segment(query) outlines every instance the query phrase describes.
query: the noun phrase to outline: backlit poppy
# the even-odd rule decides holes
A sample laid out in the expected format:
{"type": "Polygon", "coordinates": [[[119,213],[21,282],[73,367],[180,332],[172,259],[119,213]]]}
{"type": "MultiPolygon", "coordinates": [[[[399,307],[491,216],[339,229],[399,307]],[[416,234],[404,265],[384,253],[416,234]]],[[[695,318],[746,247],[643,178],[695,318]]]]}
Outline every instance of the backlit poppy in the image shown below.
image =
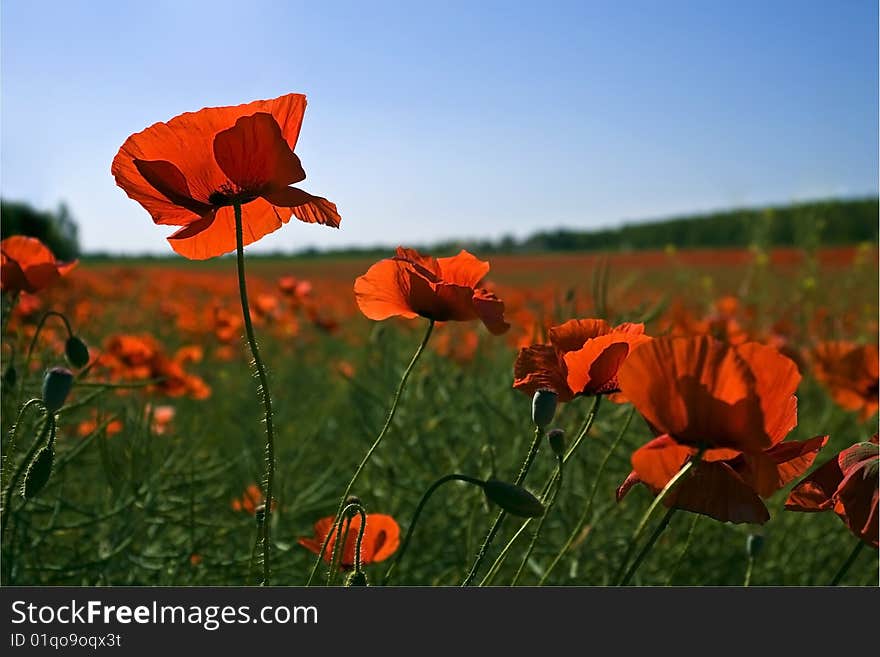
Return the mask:
{"type": "Polygon", "coordinates": [[[57,261],[49,248],[36,238],[19,235],[15,235],[0,241],[0,290],[11,292],[23,292],[35,293],[53,284],[77,265],[78,261],[63,263],[57,261]]]}
{"type": "Polygon", "coordinates": [[[869,442],[858,443],[846,449],[818,468],[795,487],[786,501],[785,508],[792,511],[813,512],[832,510],[839,516],[853,534],[870,545],[878,548],[878,492],[880,465],[880,453],[878,449],[878,437],[876,433],[869,442]]]}
{"type": "Polygon", "coordinates": [[[813,352],[814,376],[828,388],[835,402],[845,409],[859,412],[861,420],[869,419],[878,409],[878,348],[875,344],[859,345],[845,341],[828,341],[818,345],[813,352]]]}
{"type": "Polygon", "coordinates": [[[480,319],[493,334],[500,335],[511,327],[504,319],[504,303],[492,293],[478,286],[489,270],[489,262],[481,261],[463,249],[457,256],[442,258],[425,256],[412,249],[398,247],[395,257],[373,264],[364,275],[357,278],[354,289],[359,308],[366,317],[375,320],[382,320],[395,316],[411,319],[420,316],[437,321],[466,321],[480,319]]]}
{"type": "MultiPolygon", "coordinates": [[[[398,549],[400,528],[397,523],[391,516],[383,514],[367,514],[361,550],[361,563],[365,565],[376,562],[380,562],[391,556],[398,549]]],[[[334,516],[319,519],[314,526],[314,536],[310,538],[299,538],[298,543],[315,554],[319,554],[323,544],[334,523],[334,516]]],[[[351,521],[342,551],[340,564],[342,569],[348,569],[354,567],[356,540],[361,524],[361,515],[356,515],[351,521]]],[[[328,543],[323,556],[325,562],[330,563],[338,532],[334,532],[333,536],[328,543]]]]}
{"type": "Polygon", "coordinates": [[[548,335],[550,344],[537,344],[521,349],[514,365],[514,387],[532,396],[537,389],[548,389],[557,393],[559,401],[566,402],[579,395],[593,395],[615,393],[619,390],[617,374],[620,366],[626,359],[630,351],[638,345],[651,340],[644,332],[643,324],[624,323],[614,328],[602,319],[576,319],[550,328],[548,335]]]}
{"type": "Polygon", "coordinates": [[[294,151],[306,106],[306,97],[301,94],[288,94],[271,100],[261,100],[236,106],[206,108],[176,116],[166,123],[157,123],[126,139],[113,161],[111,171],[120,187],[149,212],[156,224],[182,226],[167,239],[176,252],[190,259],[205,259],[232,251],[236,248],[233,204],[242,204],[243,244],[249,244],[278,229],[293,216],[302,221],[338,227],[341,220],[334,203],[291,186],[307,177],[294,151]]]}

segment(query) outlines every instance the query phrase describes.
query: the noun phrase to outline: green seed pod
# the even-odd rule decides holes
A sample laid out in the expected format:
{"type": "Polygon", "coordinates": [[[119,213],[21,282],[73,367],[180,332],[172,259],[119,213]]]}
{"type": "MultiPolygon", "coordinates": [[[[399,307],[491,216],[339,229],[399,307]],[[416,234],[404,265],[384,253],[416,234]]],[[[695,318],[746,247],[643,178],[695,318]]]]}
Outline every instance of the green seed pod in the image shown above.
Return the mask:
{"type": "Polygon", "coordinates": [[[36,454],[27,469],[22,488],[22,496],[26,499],[30,499],[34,497],[41,491],[48,481],[50,477],[54,460],[54,448],[50,446],[43,446],[36,454]]]}
{"type": "Polygon", "coordinates": [[[17,372],[13,364],[10,363],[3,375],[3,383],[10,387],[14,387],[17,380],[17,372]]]}
{"type": "Polygon", "coordinates": [[[42,392],[42,400],[48,413],[53,414],[57,412],[63,405],[72,387],[74,378],[71,371],[62,367],[54,367],[47,371],[43,381],[42,392]]]}
{"type": "Polygon", "coordinates": [[[366,575],[363,571],[354,570],[345,579],[344,586],[351,587],[368,586],[368,583],[366,575]]]}
{"type": "Polygon", "coordinates": [[[89,361],[89,352],[86,344],[79,338],[75,336],[71,336],[66,342],[65,347],[65,354],[68,361],[72,366],[79,369],[85,367],[89,361]]]}
{"type": "Polygon", "coordinates": [[[535,392],[532,402],[532,419],[535,425],[542,429],[551,423],[554,417],[557,403],[557,394],[550,390],[544,389],[540,389],[535,392]]]}
{"type": "Polygon", "coordinates": [[[520,517],[540,517],[545,511],[543,504],[531,493],[522,487],[495,479],[489,479],[483,483],[483,489],[487,498],[507,512],[520,517]]]}
{"type": "Polygon", "coordinates": [[[554,454],[558,456],[564,456],[565,448],[564,431],[558,428],[551,430],[548,434],[548,440],[554,454]]]}
{"type": "Polygon", "coordinates": [[[761,534],[749,534],[746,541],[746,545],[747,553],[750,558],[754,558],[763,550],[764,538],[761,534]]]}

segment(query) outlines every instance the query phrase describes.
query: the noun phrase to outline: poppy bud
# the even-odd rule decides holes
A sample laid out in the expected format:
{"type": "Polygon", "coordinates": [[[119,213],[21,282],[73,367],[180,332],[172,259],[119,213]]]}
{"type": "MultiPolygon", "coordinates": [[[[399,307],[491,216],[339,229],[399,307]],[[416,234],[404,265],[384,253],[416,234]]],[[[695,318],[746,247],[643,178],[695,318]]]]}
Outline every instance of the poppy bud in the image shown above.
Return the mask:
{"type": "Polygon", "coordinates": [[[556,428],[550,431],[547,437],[552,450],[556,456],[563,456],[565,451],[564,430],[556,428]]]}
{"type": "Polygon", "coordinates": [[[75,336],[70,336],[66,342],[65,347],[65,354],[68,361],[74,368],[81,368],[88,364],[89,358],[89,352],[85,343],[79,338],[75,336]]]}
{"type": "Polygon", "coordinates": [[[42,400],[48,413],[53,414],[59,410],[63,405],[73,385],[73,375],[71,371],[62,367],[54,367],[47,371],[43,381],[42,392],[42,400]]]}
{"type": "Polygon", "coordinates": [[[13,387],[17,380],[17,372],[13,364],[10,363],[3,375],[3,383],[8,386],[13,387]]]}
{"type": "MultiPolygon", "coordinates": [[[[354,495],[349,495],[345,501],[345,508],[352,507],[350,506],[356,505],[359,507],[363,508],[362,502],[358,496],[354,495]]],[[[358,513],[358,508],[349,508],[346,515],[350,518],[354,518],[358,513]]]]}
{"type": "Polygon", "coordinates": [[[557,394],[551,390],[545,389],[540,389],[535,392],[532,402],[532,419],[535,425],[540,428],[545,427],[551,423],[555,414],[557,399],[557,394]]]}
{"type": "Polygon", "coordinates": [[[762,550],[764,542],[764,537],[759,534],[749,534],[746,543],[747,553],[750,558],[755,558],[762,550]]]}
{"type": "Polygon", "coordinates": [[[489,479],[483,483],[483,489],[487,499],[501,507],[504,511],[520,517],[540,517],[545,511],[543,504],[531,493],[522,487],[495,479],[489,479]]]}
{"type": "Polygon", "coordinates": [[[54,448],[51,446],[43,446],[36,454],[28,467],[26,472],[22,489],[22,494],[25,499],[30,499],[38,494],[46,484],[50,477],[54,460],[54,448]]]}
{"type": "Polygon", "coordinates": [[[351,587],[368,586],[366,574],[362,571],[354,570],[345,578],[344,586],[351,587]]]}

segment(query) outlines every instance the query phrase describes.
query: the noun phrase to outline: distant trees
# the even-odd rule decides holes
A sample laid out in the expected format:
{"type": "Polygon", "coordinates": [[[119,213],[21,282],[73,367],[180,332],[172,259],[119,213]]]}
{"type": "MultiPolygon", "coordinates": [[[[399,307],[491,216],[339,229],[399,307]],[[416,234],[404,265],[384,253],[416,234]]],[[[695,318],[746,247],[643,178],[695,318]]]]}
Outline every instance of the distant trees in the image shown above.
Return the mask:
{"type": "Polygon", "coordinates": [[[71,260],[79,256],[78,228],[67,206],[63,202],[55,212],[37,210],[27,203],[0,199],[0,237],[5,238],[14,235],[25,235],[38,238],[51,249],[56,258],[63,261],[71,260]]]}

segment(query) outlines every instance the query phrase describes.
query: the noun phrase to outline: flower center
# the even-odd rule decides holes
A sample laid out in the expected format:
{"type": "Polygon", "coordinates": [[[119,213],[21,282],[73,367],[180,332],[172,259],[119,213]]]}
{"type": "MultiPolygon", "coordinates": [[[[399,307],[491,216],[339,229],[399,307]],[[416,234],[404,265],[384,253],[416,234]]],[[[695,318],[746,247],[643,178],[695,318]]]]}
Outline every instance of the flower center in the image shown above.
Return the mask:
{"type": "Polygon", "coordinates": [[[237,204],[242,205],[256,199],[258,195],[252,191],[240,188],[229,183],[225,183],[220,189],[210,194],[209,199],[209,203],[216,207],[220,207],[229,206],[237,204]]]}

